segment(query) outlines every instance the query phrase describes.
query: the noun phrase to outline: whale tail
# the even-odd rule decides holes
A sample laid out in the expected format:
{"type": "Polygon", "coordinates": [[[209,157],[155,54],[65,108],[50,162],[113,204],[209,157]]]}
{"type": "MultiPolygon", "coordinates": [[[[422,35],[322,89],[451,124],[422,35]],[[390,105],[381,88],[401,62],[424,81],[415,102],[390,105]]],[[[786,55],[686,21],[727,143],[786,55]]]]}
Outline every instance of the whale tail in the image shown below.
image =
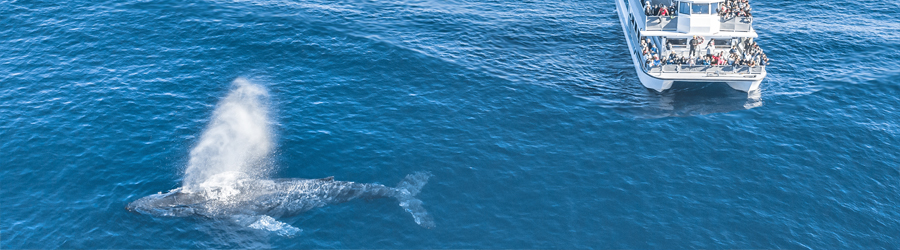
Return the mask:
{"type": "Polygon", "coordinates": [[[427,212],[422,205],[423,202],[415,197],[419,193],[421,189],[427,182],[431,174],[426,172],[416,172],[406,176],[403,180],[399,182],[396,188],[399,191],[396,197],[400,203],[399,205],[412,215],[416,223],[425,228],[432,228],[435,226],[433,218],[427,212]]]}

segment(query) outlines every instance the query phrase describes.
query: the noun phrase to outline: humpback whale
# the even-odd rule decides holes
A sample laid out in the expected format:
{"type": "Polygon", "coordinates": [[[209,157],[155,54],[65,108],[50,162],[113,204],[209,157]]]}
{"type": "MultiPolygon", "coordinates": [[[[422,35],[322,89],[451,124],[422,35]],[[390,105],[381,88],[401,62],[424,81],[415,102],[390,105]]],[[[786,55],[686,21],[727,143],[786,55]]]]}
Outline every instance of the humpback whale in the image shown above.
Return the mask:
{"type": "Polygon", "coordinates": [[[427,228],[434,227],[434,221],[422,206],[422,202],[415,197],[431,175],[422,171],[408,175],[395,187],[388,187],[384,185],[337,181],[332,177],[320,179],[266,179],[266,173],[271,172],[271,166],[264,164],[274,145],[270,129],[266,102],[268,94],[265,88],[242,78],[234,79],[232,90],[219,102],[207,127],[196,146],[190,151],[190,160],[186,169],[182,186],[165,193],[161,192],[135,200],[126,206],[126,210],[149,215],[177,217],[198,216],[219,219],[228,218],[241,225],[276,232],[283,235],[294,235],[301,230],[279,221],[274,218],[291,216],[326,205],[343,202],[358,198],[394,198],[399,201],[399,205],[412,215],[416,223],[427,228]]]}
{"type": "Polygon", "coordinates": [[[274,218],[292,216],[316,208],[331,204],[344,202],[359,198],[394,198],[398,200],[401,207],[411,214],[417,224],[426,228],[434,228],[434,221],[423,207],[421,201],[415,197],[431,175],[425,172],[418,172],[408,175],[394,187],[388,187],[380,184],[360,183],[344,181],[337,181],[332,177],[317,179],[257,179],[239,172],[227,172],[212,177],[202,184],[192,187],[180,187],[165,193],[152,194],[134,201],[125,207],[129,211],[155,216],[179,217],[198,216],[213,218],[228,218],[241,225],[257,229],[269,230],[287,236],[296,234],[301,230],[279,221],[274,218]]]}

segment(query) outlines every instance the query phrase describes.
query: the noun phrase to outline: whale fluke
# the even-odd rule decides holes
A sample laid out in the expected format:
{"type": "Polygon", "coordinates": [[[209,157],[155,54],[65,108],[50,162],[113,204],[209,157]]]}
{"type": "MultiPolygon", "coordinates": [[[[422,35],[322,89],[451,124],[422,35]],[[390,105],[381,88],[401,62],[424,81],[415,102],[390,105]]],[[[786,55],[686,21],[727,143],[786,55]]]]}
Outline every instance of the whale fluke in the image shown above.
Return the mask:
{"type": "Polygon", "coordinates": [[[400,192],[396,197],[400,203],[399,205],[411,214],[417,224],[426,228],[433,228],[435,224],[433,219],[424,208],[422,205],[423,202],[415,197],[419,193],[421,189],[427,182],[431,174],[426,172],[417,172],[408,175],[400,182],[399,182],[396,188],[400,192]]]}

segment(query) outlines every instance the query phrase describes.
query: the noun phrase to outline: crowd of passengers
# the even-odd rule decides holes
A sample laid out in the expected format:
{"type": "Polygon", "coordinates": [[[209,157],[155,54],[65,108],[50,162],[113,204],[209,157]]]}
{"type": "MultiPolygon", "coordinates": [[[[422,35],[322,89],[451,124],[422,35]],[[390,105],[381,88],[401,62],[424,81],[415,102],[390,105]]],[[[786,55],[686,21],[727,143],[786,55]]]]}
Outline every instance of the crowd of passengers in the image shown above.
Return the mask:
{"type": "MultiPolygon", "coordinates": [[[[751,8],[748,0],[726,0],[724,4],[720,4],[716,10],[718,15],[726,19],[737,17],[751,17],[751,8]]],[[[676,16],[678,5],[673,1],[669,7],[663,4],[651,5],[649,0],[644,3],[645,16],[676,16]]]]}
{"type": "Polygon", "coordinates": [[[715,40],[711,39],[705,44],[705,48],[700,50],[706,39],[701,36],[694,36],[690,41],[691,46],[687,57],[677,54],[671,49],[672,45],[667,42],[667,50],[672,52],[667,56],[660,56],[660,49],[648,38],[641,40],[642,52],[642,56],[647,67],[652,67],[668,65],[682,65],[693,66],[697,65],[716,66],[723,66],[727,65],[736,66],[749,66],[751,67],[768,65],[769,60],[763,51],[752,38],[746,39],[739,43],[733,43],[730,50],[717,49],[715,46],[715,40]]]}
{"type": "Polygon", "coordinates": [[[675,16],[677,12],[677,6],[674,1],[671,6],[667,6],[663,4],[651,5],[649,0],[644,3],[645,15],[650,16],[675,16]]]}
{"type": "Polygon", "coordinates": [[[719,15],[727,19],[738,17],[752,17],[751,12],[751,8],[748,0],[726,0],[723,4],[719,6],[717,10],[719,15]]]}

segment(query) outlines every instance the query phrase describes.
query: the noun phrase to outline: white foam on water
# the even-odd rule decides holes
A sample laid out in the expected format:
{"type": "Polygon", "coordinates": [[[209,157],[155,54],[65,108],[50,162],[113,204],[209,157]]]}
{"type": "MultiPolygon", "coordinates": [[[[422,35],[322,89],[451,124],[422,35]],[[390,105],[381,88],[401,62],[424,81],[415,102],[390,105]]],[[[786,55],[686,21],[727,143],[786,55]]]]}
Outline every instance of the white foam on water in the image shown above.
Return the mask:
{"type": "Polygon", "coordinates": [[[190,159],[185,171],[185,177],[183,183],[184,188],[188,190],[197,188],[203,184],[208,185],[212,184],[219,185],[228,179],[216,180],[210,180],[211,177],[230,172],[241,173],[257,178],[264,178],[266,174],[270,172],[264,161],[273,150],[273,137],[270,127],[267,107],[268,93],[265,88],[242,78],[237,78],[233,83],[232,89],[225,98],[219,102],[207,127],[201,136],[199,142],[190,152],[190,159]]]}
{"type": "Polygon", "coordinates": [[[255,229],[265,230],[269,231],[274,232],[282,236],[293,236],[302,231],[301,229],[292,226],[282,222],[278,221],[271,217],[267,216],[261,216],[259,220],[248,226],[255,229]]]}

